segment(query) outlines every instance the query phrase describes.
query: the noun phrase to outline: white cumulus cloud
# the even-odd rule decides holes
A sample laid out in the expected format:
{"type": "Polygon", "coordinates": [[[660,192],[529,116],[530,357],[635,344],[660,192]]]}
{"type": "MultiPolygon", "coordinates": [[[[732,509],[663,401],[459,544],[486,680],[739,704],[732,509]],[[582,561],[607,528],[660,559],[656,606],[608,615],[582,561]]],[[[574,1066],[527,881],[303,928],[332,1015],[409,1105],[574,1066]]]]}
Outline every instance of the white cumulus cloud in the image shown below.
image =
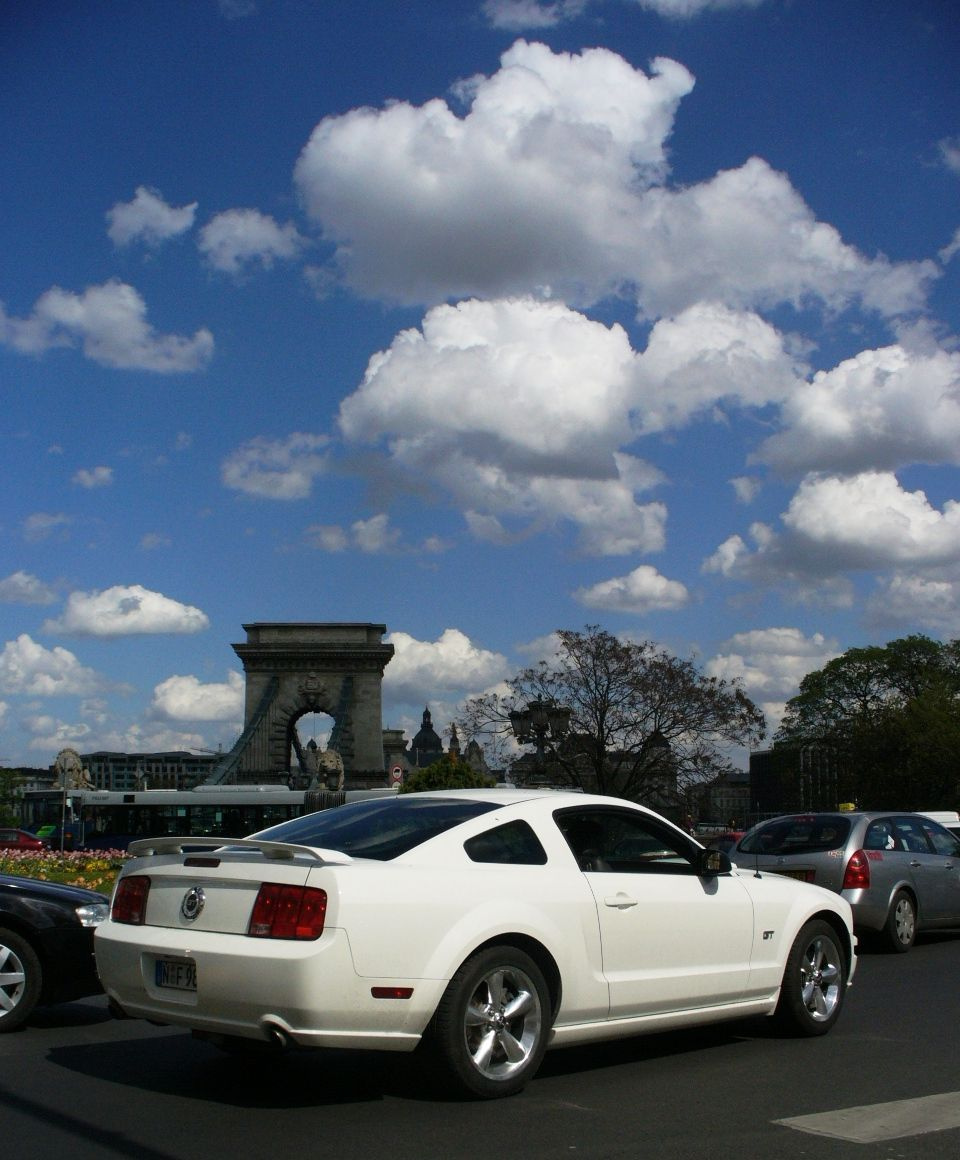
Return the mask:
{"type": "Polygon", "coordinates": [[[752,312],[733,309],[717,302],[700,302],[669,318],[659,319],[652,329],[646,347],[638,360],[637,423],[645,433],[678,428],[697,418],[728,408],[759,408],[788,399],[800,382],[804,367],[778,330],[752,312]]]}
{"type": "Polygon", "coordinates": [[[911,463],[960,463],[960,352],[940,349],[916,351],[897,345],[875,350],[865,350],[828,371],[818,372],[809,383],[799,385],[784,403],[781,414],[782,431],[766,440],[755,457],[783,471],[835,471],[851,474],[869,469],[894,469],[911,463]]]}
{"type": "Polygon", "coordinates": [[[159,718],[184,721],[230,721],[242,719],[245,694],[245,681],[243,675],[234,671],[229,671],[225,682],[203,683],[193,675],[173,675],[155,686],[151,706],[151,715],[159,718]]]}
{"type": "Polygon", "coordinates": [[[523,293],[546,284],[594,297],[606,293],[624,277],[618,252],[630,236],[638,189],[662,178],[666,165],[665,145],[679,100],[691,90],[694,80],[684,66],[664,58],[653,62],[649,76],[606,48],[589,49],[578,55],[554,54],[546,46],[519,41],[503,55],[499,72],[461,84],[456,94],[471,105],[463,118],[439,97],[418,108],[399,101],[383,109],[359,109],[319,122],[296,165],[295,179],[308,211],[338,248],[339,258],[350,284],[371,295],[428,303],[451,297],[523,293]]]}
{"type": "Polygon", "coordinates": [[[794,535],[837,555],[849,567],[884,566],[900,562],[935,563],[960,560],[960,502],[948,501],[941,512],[935,509],[922,491],[905,491],[892,473],[866,472],[851,478],[826,477],[806,479],[800,486],[783,518],[785,525],[794,535]]]}
{"type": "Polygon", "coordinates": [[[548,28],[579,15],[584,11],[589,0],[484,0],[482,11],[492,27],[510,31],[530,30],[548,28]]]}
{"type": "Polygon", "coordinates": [[[709,660],[704,667],[706,675],[728,680],[740,680],[746,692],[762,709],[767,720],[768,733],[774,732],[779,725],[787,701],[798,693],[800,683],[807,674],[820,669],[841,653],[837,642],[817,632],[808,637],[800,629],[788,627],[772,627],[738,633],[723,643],[721,652],[709,660]]]}
{"type": "Polygon", "coordinates": [[[616,577],[575,591],[573,597],[586,606],[607,611],[643,614],[656,611],[673,611],[684,607],[689,601],[689,593],[684,583],[666,578],[651,566],[641,565],[625,576],[616,577]]]}
{"type": "Polygon", "coordinates": [[[483,302],[475,300],[429,310],[420,329],[401,331],[389,349],[372,356],[362,385],[341,404],[339,422],[346,441],[382,445],[396,470],[434,483],[459,501],[471,524],[485,538],[508,537],[502,520],[512,518],[528,523],[569,521],[578,527],[582,546],[587,552],[618,553],[662,547],[666,512],[662,504],[639,504],[635,496],[662,483],[661,473],[618,449],[633,438],[632,408],[636,389],[636,357],[622,328],[594,322],[560,304],[517,299],[483,302]]]}
{"type": "Polygon", "coordinates": [[[94,670],[82,665],[73,653],[62,647],[47,649],[36,642],[28,634],[22,634],[13,641],[7,642],[0,656],[0,690],[6,693],[37,696],[86,695],[100,689],[104,682],[94,670]]]}
{"type": "Polygon", "coordinates": [[[160,193],[143,186],[139,186],[131,202],[115,204],[107,213],[108,235],[118,248],[139,240],[152,247],[156,247],[165,241],[189,231],[193,225],[197,207],[196,202],[180,207],[173,207],[166,203],[160,193]]]}
{"type": "Polygon", "coordinates": [[[836,310],[855,302],[889,317],[922,308],[929,284],[940,272],[935,261],[897,263],[859,253],[831,225],[819,221],[787,178],[758,156],[700,183],[670,189],[666,147],[681,100],[693,89],[694,78],[680,62],[656,58],[647,74],[608,49],[588,49],[579,54],[554,53],[543,44],[518,41],[502,56],[499,72],[460,83],[453,94],[467,106],[463,116],[440,97],[416,107],[402,101],[326,118],[316,126],[296,165],[295,180],[307,211],[337,251],[337,261],[349,285],[368,296],[431,304],[448,299],[529,294],[546,287],[566,300],[586,305],[614,293],[633,294],[647,318],[675,315],[705,299],[740,309],[819,303],[836,310]]]}
{"type": "Polygon", "coordinates": [[[34,576],[22,570],[18,570],[0,581],[0,602],[19,604],[48,605],[59,599],[53,587],[45,583],[34,576]]]}
{"type": "Polygon", "coordinates": [[[232,209],[217,215],[202,229],[198,245],[201,251],[215,268],[227,273],[236,274],[249,265],[257,264],[269,269],[276,260],[292,260],[298,256],[305,243],[293,224],[280,225],[271,217],[252,209],[232,209]]]}
{"type": "Polygon", "coordinates": [[[192,338],[157,333],[146,321],[146,303],[134,288],[115,279],[101,285],[89,286],[80,295],[54,286],[37,300],[30,316],[24,319],[10,318],[0,305],[0,342],[26,354],[41,355],[54,348],[81,346],[86,357],[103,366],[119,369],[173,373],[197,371],[208,363],[213,354],[214,340],[207,329],[199,329],[192,338]]]}
{"type": "MultiPolygon", "coordinates": [[[[592,0],[484,0],[482,11],[492,27],[510,31],[519,31],[549,28],[582,15],[590,6],[592,0]]],[[[623,0],[666,18],[680,20],[693,18],[709,11],[758,6],[766,0],[623,0]]]]}
{"type": "Polygon", "coordinates": [[[200,609],[182,603],[138,585],[118,586],[101,591],[71,593],[61,616],[44,624],[44,631],[64,633],[70,635],[104,637],[149,634],[182,634],[202,631],[209,627],[209,619],[200,609]]]}
{"type": "Polygon", "coordinates": [[[229,455],[221,466],[221,478],[224,486],[256,497],[279,500],[295,500],[305,498],[310,495],[314,478],[326,471],[328,459],[327,452],[329,441],[327,436],[296,432],[284,439],[255,437],[229,455]]]}
{"type": "Polygon", "coordinates": [[[782,531],[757,520],[748,530],[753,547],[738,533],[726,538],[703,564],[703,571],[764,583],[793,582],[809,595],[818,586],[822,598],[838,605],[850,604],[850,583],[841,576],[843,572],[912,569],[916,575],[931,575],[931,570],[960,565],[960,502],[949,500],[938,511],[922,490],[907,491],[892,472],[864,472],[850,477],[810,475],[802,481],[782,516],[782,531]]]}
{"type": "Polygon", "coordinates": [[[800,682],[808,673],[819,669],[839,654],[838,643],[817,632],[808,637],[800,629],[788,627],[772,627],[737,633],[721,645],[722,651],[705,664],[706,675],[729,679],[740,678],[752,696],[760,699],[771,696],[786,699],[796,694],[800,682]]]}
{"type": "Polygon", "coordinates": [[[384,640],[394,645],[395,654],[384,672],[384,693],[396,702],[427,700],[442,692],[469,692],[488,687],[509,674],[509,667],[504,655],[478,647],[460,630],[448,628],[434,641],[421,641],[404,632],[392,632],[384,640]]]}
{"type": "Polygon", "coordinates": [[[110,486],[113,482],[113,468],[101,465],[91,469],[80,469],[72,476],[72,482],[78,486],[90,490],[110,486]]]}
{"type": "Polygon", "coordinates": [[[912,631],[917,625],[945,639],[960,639],[960,569],[955,567],[945,571],[934,568],[929,576],[910,571],[896,571],[891,575],[880,578],[877,588],[867,601],[866,618],[872,628],[897,631],[912,631]]]}

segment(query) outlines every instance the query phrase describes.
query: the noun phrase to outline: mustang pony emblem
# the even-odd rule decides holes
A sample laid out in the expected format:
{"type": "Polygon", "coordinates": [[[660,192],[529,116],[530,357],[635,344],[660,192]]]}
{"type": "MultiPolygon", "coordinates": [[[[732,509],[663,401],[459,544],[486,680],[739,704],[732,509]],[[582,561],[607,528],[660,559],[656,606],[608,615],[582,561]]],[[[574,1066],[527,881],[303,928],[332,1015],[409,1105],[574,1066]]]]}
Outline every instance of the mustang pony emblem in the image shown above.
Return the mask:
{"type": "Polygon", "coordinates": [[[197,918],[201,912],[205,904],[205,894],[202,887],[194,886],[187,891],[181,903],[180,910],[184,918],[191,921],[197,918]]]}

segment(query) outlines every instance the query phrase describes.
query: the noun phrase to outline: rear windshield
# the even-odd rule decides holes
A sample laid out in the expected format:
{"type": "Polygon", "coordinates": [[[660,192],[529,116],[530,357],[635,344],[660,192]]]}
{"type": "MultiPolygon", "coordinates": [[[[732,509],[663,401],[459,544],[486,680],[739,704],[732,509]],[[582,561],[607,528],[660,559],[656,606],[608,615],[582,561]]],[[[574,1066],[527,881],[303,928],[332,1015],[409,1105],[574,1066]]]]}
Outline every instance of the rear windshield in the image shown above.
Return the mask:
{"type": "Polygon", "coordinates": [[[737,848],[739,852],[755,855],[773,854],[777,855],[806,854],[840,848],[845,844],[851,828],[850,819],[843,816],[820,815],[816,816],[797,816],[775,819],[752,831],[742,839],[737,848]]]}
{"type": "Polygon", "coordinates": [[[464,799],[436,798],[421,794],[353,803],[295,818],[259,832],[256,837],[336,850],[357,857],[384,860],[395,858],[425,841],[467,820],[497,808],[496,803],[464,799]]]}

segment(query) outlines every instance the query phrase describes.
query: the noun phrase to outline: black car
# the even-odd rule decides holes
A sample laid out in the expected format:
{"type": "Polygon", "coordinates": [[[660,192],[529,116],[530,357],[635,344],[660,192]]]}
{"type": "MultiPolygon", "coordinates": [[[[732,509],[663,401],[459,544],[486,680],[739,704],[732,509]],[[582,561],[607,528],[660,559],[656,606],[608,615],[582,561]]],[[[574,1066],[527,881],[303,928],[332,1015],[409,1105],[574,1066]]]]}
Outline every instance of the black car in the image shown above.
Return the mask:
{"type": "Polygon", "coordinates": [[[96,971],[93,946],[94,928],[109,915],[109,897],[89,890],[16,876],[0,875],[0,1033],[12,1031],[23,1025],[37,1005],[67,1001],[98,993],[102,990],[96,971]]]}

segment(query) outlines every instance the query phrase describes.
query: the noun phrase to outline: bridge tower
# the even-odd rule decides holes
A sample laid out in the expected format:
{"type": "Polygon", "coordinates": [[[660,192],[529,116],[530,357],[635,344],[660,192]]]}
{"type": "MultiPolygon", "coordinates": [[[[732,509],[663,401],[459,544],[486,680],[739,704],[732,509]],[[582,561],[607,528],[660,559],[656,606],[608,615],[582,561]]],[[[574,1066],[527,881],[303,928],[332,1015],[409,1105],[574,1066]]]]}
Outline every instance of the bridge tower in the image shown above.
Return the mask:
{"type": "Polygon", "coordinates": [[[287,781],[291,749],[298,746],[296,724],[304,714],[321,712],[333,717],[334,726],[329,745],[343,760],[347,787],[360,788],[383,785],[385,777],[382,724],[381,679],[395,649],[382,641],[386,625],[368,623],[258,622],[244,625],[247,641],[232,646],[243,664],[246,676],[244,731],[231,750],[217,766],[210,780],[214,782],[287,781]]]}

